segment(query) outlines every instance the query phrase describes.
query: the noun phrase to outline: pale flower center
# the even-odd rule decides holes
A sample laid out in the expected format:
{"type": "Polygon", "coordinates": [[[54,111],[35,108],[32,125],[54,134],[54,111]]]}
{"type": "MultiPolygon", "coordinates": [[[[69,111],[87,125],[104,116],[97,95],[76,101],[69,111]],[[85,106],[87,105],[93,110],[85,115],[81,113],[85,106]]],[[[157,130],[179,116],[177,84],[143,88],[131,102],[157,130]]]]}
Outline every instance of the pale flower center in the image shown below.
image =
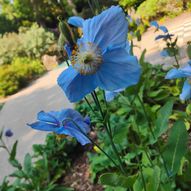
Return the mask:
{"type": "Polygon", "coordinates": [[[101,51],[95,44],[89,43],[84,43],[79,46],[76,51],[73,51],[72,62],[73,67],[81,74],[85,75],[92,74],[96,73],[100,66],[102,62],[102,58],[101,51]]]}

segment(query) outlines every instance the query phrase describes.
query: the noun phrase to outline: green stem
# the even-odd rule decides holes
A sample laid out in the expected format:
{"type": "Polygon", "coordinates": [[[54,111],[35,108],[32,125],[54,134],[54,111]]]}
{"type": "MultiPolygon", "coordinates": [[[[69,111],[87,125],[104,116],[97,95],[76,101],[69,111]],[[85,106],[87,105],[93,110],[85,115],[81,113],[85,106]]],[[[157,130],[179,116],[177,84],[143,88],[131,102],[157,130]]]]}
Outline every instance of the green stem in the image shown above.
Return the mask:
{"type": "Polygon", "coordinates": [[[108,121],[109,120],[105,121],[105,116],[101,107],[99,100],[95,91],[91,94],[93,94],[92,96],[93,98],[96,103],[94,104],[97,104],[101,114],[103,122],[102,120],[102,122],[105,127],[107,135],[108,135],[112,148],[118,160],[121,171],[124,174],[126,174],[124,166],[119,154],[115,145],[113,141],[112,136],[110,131],[110,127],[108,125],[108,121]]]}
{"type": "Polygon", "coordinates": [[[3,148],[6,150],[10,157],[11,153],[3,140],[4,139],[1,139],[2,147],[3,148]]]}
{"type": "MultiPolygon", "coordinates": [[[[152,125],[151,125],[148,117],[146,111],[144,104],[138,94],[137,97],[141,105],[146,119],[148,124],[148,126],[152,135],[155,140],[156,140],[156,138],[152,129],[152,125]]],[[[159,154],[161,157],[163,161],[163,163],[167,176],[170,177],[170,175],[165,161],[162,153],[160,149],[160,146],[157,140],[156,145],[157,143],[157,149],[159,153],[159,154]]]]}

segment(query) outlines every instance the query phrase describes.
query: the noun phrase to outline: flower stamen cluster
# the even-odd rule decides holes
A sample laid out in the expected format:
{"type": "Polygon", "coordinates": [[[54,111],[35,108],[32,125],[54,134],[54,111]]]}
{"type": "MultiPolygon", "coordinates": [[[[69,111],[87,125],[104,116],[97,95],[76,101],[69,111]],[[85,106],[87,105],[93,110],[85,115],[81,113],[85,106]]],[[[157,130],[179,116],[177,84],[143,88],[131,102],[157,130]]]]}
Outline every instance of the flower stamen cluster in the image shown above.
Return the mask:
{"type": "Polygon", "coordinates": [[[96,73],[102,63],[102,56],[100,48],[96,45],[92,43],[88,42],[89,43],[84,43],[79,45],[76,50],[73,51],[72,60],[72,64],[75,69],[81,74],[84,75],[88,75],[96,73]]]}

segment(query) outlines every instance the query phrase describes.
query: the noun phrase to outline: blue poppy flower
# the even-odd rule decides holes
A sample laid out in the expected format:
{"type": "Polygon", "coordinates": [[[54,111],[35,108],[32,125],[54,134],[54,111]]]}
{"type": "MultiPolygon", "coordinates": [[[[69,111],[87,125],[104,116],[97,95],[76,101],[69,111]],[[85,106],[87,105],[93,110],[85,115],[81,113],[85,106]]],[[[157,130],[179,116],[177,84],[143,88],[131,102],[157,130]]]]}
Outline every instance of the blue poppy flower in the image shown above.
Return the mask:
{"type": "Polygon", "coordinates": [[[131,56],[127,53],[126,48],[128,25],[125,15],[122,9],[118,6],[112,6],[112,7],[104,11],[99,15],[96,16],[91,19],[88,19],[83,22],[83,37],[78,40],[78,48],[73,56],[71,60],[72,66],[65,70],[61,74],[58,78],[58,84],[63,90],[70,101],[73,102],[79,101],[98,87],[105,90],[109,91],[113,91],[130,86],[137,84],[139,79],[141,70],[136,57],[135,56],[131,56]]]}
{"type": "Polygon", "coordinates": [[[8,137],[12,137],[13,135],[13,131],[12,133],[11,129],[7,129],[5,132],[5,136],[8,137]]]}
{"type": "Polygon", "coordinates": [[[38,121],[28,125],[33,128],[38,130],[45,131],[51,131],[56,133],[57,134],[62,134],[70,136],[76,138],[78,142],[79,142],[83,145],[84,145],[91,142],[90,141],[87,137],[86,135],[90,130],[89,125],[85,122],[83,117],[76,111],[72,109],[63,109],[65,110],[58,111],[54,111],[46,112],[42,111],[38,113],[37,118],[38,121]]]}
{"type": "Polygon", "coordinates": [[[182,92],[180,95],[180,99],[182,100],[186,100],[191,98],[191,65],[189,64],[190,62],[185,66],[181,68],[177,69],[171,69],[167,74],[165,78],[168,79],[184,78],[188,78],[187,79],[184,83],[183,87],[182,92]]]}

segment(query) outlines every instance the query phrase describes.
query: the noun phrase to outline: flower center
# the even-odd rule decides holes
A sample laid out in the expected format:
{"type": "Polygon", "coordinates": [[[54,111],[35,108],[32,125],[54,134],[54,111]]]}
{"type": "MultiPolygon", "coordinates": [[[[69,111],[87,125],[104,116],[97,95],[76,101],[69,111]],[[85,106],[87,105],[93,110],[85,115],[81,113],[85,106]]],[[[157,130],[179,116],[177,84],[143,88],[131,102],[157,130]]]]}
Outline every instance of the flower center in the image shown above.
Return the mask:
{"type": "Polygon", "coordinates": [[[80,74],[87,75],[96,73],[100,66],[102,62],[102,58],[101,51],[95,44],[89,43],[82,43],[84,44],[79,44],[81,45],[76,48],[78,49],[73,51],[72,60],[72,64],[73,66],[80,74]]]}

